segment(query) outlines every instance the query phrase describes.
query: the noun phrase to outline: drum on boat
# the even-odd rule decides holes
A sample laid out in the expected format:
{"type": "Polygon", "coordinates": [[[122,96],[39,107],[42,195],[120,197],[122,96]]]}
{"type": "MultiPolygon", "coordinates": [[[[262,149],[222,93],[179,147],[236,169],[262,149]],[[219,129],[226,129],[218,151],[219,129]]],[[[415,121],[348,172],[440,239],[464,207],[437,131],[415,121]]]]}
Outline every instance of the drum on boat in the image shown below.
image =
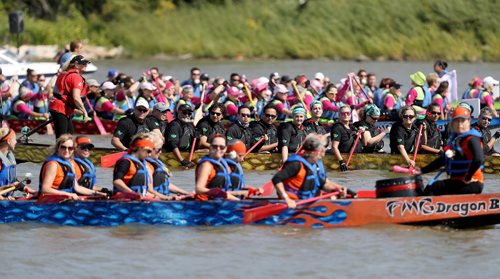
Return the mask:
{"type": "Polygon", "coordinates": [[[375,184],[377,198],[398,197],[413,197],[418,196],[423,192],[424,186],[422,178],[419,174],[415,176],[412,176],[397,178],[380,180],[376,181],[376,186],[375,184]]]}

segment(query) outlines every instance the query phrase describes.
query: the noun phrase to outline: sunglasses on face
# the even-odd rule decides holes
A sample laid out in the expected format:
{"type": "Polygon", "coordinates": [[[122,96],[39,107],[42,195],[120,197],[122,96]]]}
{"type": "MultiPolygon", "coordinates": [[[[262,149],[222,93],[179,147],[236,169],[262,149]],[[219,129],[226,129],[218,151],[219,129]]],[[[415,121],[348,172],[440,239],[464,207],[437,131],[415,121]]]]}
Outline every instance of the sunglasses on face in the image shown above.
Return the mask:
{"type": "Polygon", "coordinates": [[[413,119],[415,116],[416,115],[403,115],[403,119],[413,119]]]}
{"type": "Polygon", "coordinates": [[[202,74],[198,73],[192,73],[192,76],[199,76],[202,74]]]}
{"type": "Polygon", "coordinates": [[[242,117],[246,117],[248,118],[252,115],[248,114],[241,113],[240,116],[242,117]]]}
{"type": "Polygon", "coordinates": [[[220,112],[210,112],[211,115],[216,116],[220,116],[223,114],[220,112]]]}
{"type": "Polygon", "coordinates": [[[351,115],[351,112],[341,112],[340,114],[345,116],[350,115],[351,115]]]}
{"type": "Polygon", "coordinates": [[[276,118],[277,116],[278,115],[269,114],[265,114],[266,117],[272,119],[276,118]]]}
{"type": "Polygon", "coordinates": [[[492,120],[492,118],[489,118],[484,116],[483,115],[482,120],[485,121],[491,122],[492,120]]]}
{"type": "Polygon", "coordinates": [[[68,146],[63,145],[59,146],[59,149],[64,150],[70,151],[74,151],[74,146],[68,146]]]}
{"type": "Polygon", "coordinates": [[[210,147],[214,149],[218,149],[222,150],[226,148],[226,146],[224,145],[213,145],[213,143],[210,147]]]}
{"type": "Polygon", "coordinates": [[[149,154],[150,154],[154,151],[150,149],[143,148],[142,150],[146,151],[148,155],[149,154]]]}
{"type": "Polygon", "coordinates": [[[79,149],[84,150],[93,150],[94,147],[90,145],[81,145],[80,144],[79,149]]]}
{"type": "Polygon", "coordinates": [[[137,111],[143,113],[147,112],[149,110],[145,108],[136,108],[137,111]]]}
{"type": "Polygon", "coordinates": [[[439,112],[433,111],[429,111],[429,114],[435,115],[439,115],[441,113],[439,112]]]}

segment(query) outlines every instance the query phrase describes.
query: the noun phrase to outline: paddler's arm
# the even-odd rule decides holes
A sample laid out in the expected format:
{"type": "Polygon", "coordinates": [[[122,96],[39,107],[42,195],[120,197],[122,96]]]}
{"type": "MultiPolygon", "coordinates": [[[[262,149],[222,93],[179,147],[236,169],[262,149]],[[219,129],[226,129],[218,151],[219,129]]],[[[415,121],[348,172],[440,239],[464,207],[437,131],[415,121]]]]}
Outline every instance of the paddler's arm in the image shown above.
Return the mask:
{"type": "Polygon", "coordinates": [[[404,147],[404,145],[398,145],[397,147],[400,153],[403,157],[404,159],[410,167],[415,167],[415,162],[412,160],[411,160],[406,151],[404,147]]]}
{"type": "Polygon", "coordinates": [[[113,187],[123,192],[134,192],[132,189],[127,186],[123,179],[127,172],[130,167],[130,161],[126,160],[119,160],[115,166],[113,173],[113,187]]]}
{"type": "Polygon", "coordinates": [[[340,185],[332,181],[327,178],[323,187],[323,188],[326,192],[330,192],[339,191],[341,197],[345,197],[347,193],[347,187],[343,186],[340,185]]]}
{"type": "Polygon", "coordinates": [[[85,122],[88,121],[88,117],[89,118],[86,110],[83,104],[81,97],[81,90],[77,88],[73,88],[72,93],[73,101],[74,99],[75,108],[83,112],[84,120],[85,122]]]}
{"type": "Polygon", "coordinates": [[[96,190],[92,190],[85,187],[80,186],[77,182],[76,180],[75,182],[74,191],[79,194],[82,195],[90,196],[93,195],[97,195],[106,196],[106,194],[102,192],[96,190]]]}
{"type": "MultiPolygon", "coordinates": [[[[211,189],[207,188],[207,181],[211,171],[210,163],[208,162],[203,162],[196,170],[197,174],[196,176],[195,193],[198,194],[205,195],[209,192],[215,189],[211,189]]],[[[228,200],[235,201],[240,200],[230,193],[226,192],[226,194],[227,194],[225,198],[228,200]]],[[[219,189],[219,191],[223,191],[221,190],[219,189]]]]}
{"type": "Polygon", "coordinates": [[[280,171],[273,176],[272,181],[275,187],[278,196],[285,200],[289,208],[295,208],[297,203],[289,197],[285,190],[285,187],[283,182],[287,179],[291,178],[298,174],[301,166],[299,162],[287,162],[280,171]]]}
{"type": "Polygon", "coordinates": [[[52,188],[53,183],[55,179],[57,171],[57,163],[55,162],[48,162],[45,168],[41,170],[44,172],[42,176],[43,177],[41,189],[41,192],[45,194],[52,194],[63,195],[67,196],[72,199],[76,200],[80,200],[79,199],[78,195],[74,193],[70,193],[52,188]]]}
{"type": "Polygon", "coordinates": [[[332,141],[332,151],[334,155],[338,161],[342,161],[343,159],[343,158],[338,148],[339,144],[339,141],[333,140],[332,141]]]}
{"type": "Polygon", "coordinates": [[[121,139],[115,136],[113,136],[111,140],[111,144],[117,149],[121,151],[124,151],[128,149],[122,144],[121,139]]]}
{"type": "Polygon", "coordinates": [[[191,193],[171,183],[169,185],[169,190],[174,193],[178,194],[187,195],[191,194],[191,193]]]}

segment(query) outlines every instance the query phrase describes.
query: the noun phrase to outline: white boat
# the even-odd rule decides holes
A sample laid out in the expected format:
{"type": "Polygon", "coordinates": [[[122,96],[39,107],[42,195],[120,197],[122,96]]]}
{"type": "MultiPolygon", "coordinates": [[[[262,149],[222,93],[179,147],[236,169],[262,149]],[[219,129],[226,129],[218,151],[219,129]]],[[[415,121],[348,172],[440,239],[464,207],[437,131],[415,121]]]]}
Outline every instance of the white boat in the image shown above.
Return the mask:
{"type": "MultiPolygon", "coordinates": [[[[42,74],[49,78],[52,76],[56,75],[59,68],[59,64],[52,62],[28,62],[24,61],[14,53],[12,51],[5,49],[0,49],[0,67],[2,70],[2,74],[8,79],[14,76],[17,76],[19,80],[24,80],[26,76],[27,69],[31,69],[35,70],[37,74],[42,74]]],[[[93,64],[88,64],[85,74],[96,72],[98,68],[93,64]]]]}

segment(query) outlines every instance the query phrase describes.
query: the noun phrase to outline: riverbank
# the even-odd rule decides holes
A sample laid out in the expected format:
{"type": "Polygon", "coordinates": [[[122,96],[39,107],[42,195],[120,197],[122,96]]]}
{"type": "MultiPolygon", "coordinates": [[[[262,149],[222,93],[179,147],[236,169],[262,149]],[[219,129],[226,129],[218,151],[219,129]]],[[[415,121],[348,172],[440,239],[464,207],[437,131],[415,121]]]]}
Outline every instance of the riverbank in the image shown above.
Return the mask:
{"type": "MultiPolygon", "coordinates": [[[[431,61],[439,58],[451,61],[468,61],[472,62],[487,61],[495,62],[500,61],[500,20],[495,13],[497,9],[495,2],[486,0],[471,1],[419,0],[398,1],[374,0],[344,1],[307,1],[306,5],[300,6],[296,0],[267,1],[261,0],[240,0],[236,1],[194,1],[196,5],[181,4],[177,6],[171,1],[147,1],[149,5],[135,1],[105,1],[100,10],[83,15],[74,8],[56,17],[55,22],[25,17],[25,32],[22,36],[23,43],[36,44],[55,44],[60,46],[76,38],[85,40],[88,44],[109,47],[122,46],[125,50],[122,55],[135,58],[151,57],[172,58],[248,59],[256,58],[272,59],[312,59],[325,58],[335,60],[364,60],[431,61]]],[[[14,44],[13,36],[7,35],[8,30],[0,30],[0,35],[14,44]]],[[[5,14],[0,16],[0,20],[7,21],[5,14]]]]}

